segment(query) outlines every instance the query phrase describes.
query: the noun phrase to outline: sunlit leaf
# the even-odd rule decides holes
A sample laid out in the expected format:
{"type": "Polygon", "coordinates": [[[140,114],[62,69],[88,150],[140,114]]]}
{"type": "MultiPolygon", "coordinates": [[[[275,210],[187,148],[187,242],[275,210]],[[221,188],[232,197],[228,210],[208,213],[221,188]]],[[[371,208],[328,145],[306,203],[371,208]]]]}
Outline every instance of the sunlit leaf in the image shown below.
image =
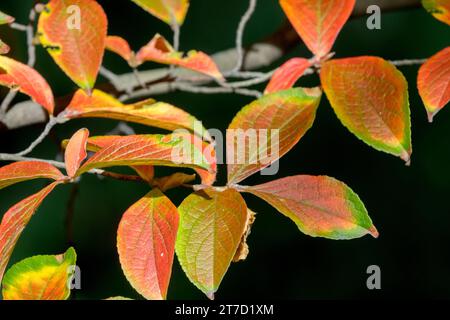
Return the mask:
{"type": "Polygon", "coordinates": [[[77,118],[89,118],[93,117],[114,119],[132,122],[164,129],[171,131],[182,128],[193,132],[200,136],[204,136],[205,140],[210,140],[210,137],[206,130],[196,118],[179,108],[163,102],[157,102],[152,99],[146,100],[132,104],[124,105],[119,101],[113,97],[99,90],[94,90],[90,98],[83,90],[78,90],[69,105],[65,110],[66,117],[70,119],[77,118]]]}
{"type": "Polygon", "coordinates": [[[21,201],[12,207],[4,214],[0,227],[0,282],[1,282],[4,272],[11,256],[13,250],[22,232],[37,209],[45,198],[60,182],[54,182],[39,192],[21,201]]]}
{"type": "Polygon", "coordinates": [[[65,254],[57,255],[40,255],[31,257],[23,260],[14,265],[7,271],[3,280],[3,287],[2,294],[4,300],[66,300],[70,294],[70,289],[68,285],[73,274],[71,267],[76,266],[76,254],[74,248],[69,248],[65,254]]]}
{"type": "Polygon", "coordinates": [[[237,191],[230,189],[220,192],[210,189],[204,189],[189,196],[182,202],[178,209],[180,214],[180,222],[176,245],[176,251],[178,259],[184,271],[190,280],[194,284],[212,300],[236,252],[245,229],[247,218],[247,207],[242,197],[237,191]]]}
{"type": "Polygon", "coordinates": [[[122,217],[117,234],[117,246],[121,265],[127,279],[136,290],[147,299],[158,300],[165,299],[171,275],[175,243],[179,220],[177,208],[160,190],[154,189],[128,209],[122,217]]]}
{"type": "Polygon", "coordinates": [[[101,64],[103,57],[107,32],[107,18],[102,8],[96,1],[88,0],[50,0],[43,11],[40,15],[38,26],[38,30],[39,40],[62,70],[80,87],[89,92],[94,86],[101,64]]]}
{"type": "Polygon", "coordinates": [[[65,152],[65,158],[66,170],[69,177],[74,177],[82,162],[86,159],[87,155],[86,148],[87,142],[88,136],[89,138],[89,133],[88,129],[80,129],[72,136],[67,145],[65,152]]]}
{"type": "Polygon", "coordinates": [[[211,170],[210,166],[200,150],[196,149],[194,145],[186,139],[174,134],[166,135],[133,135],[121,137],[117,137],[115,142],[97,152],[78,170],[77,175],[81,174],[95,168],[101,168],[119,166],[154,165],[178,167],[197,168],[211,170]]]}
{"type": "Polygon", "coordinates": [[[257,172],[267,167],[284,155],[295,145],[312,125],[315,118],[315,114],[321,98],[321,90],[317,88],[311,89],[295,88],[266,95],[243,108],[232,121],[227,131],[227,157],[228,183],[237,183],[257,172]]]}
{"type": "Polygon", "coordinates": [[[321,82],[332,107],[340,120],[348,129],[360,139],[377,150],[386,152],[400,157],[409,164],[412,151],[410,114],[407,82],[403,75],[394,65],[378,57],[357,57],[353,58],[331,60],[323,64],[321,72],[321,82]]]}
{"type": "Polygon", "coordinates": [[[180,25],[183,24],[186,15],[188,10],[189,4],[189,0],[131,0],[148,12],[158,18],[170,25],[172,24],[172,16],[176,22],[180,25]]]}
{"type": "Polygon", "coordinates": [[[430,13],[437,19],[447,24],[448,25],[450,25],[450,1],[448,0],[422,0],[422,3],[426,10],[430,13]]]}
{"type": "Polygon", "coordinates": [[[333,239],[353,239],[369,234],[378,238],[378,233],[371,220],[364,205],[358,196],[345,184],[333,178],[322,176],[293,176],[246,188],[247,191],[263,199],[283,214],[294,221],[302,232],[313,237],[323,237],[333,239]]]}
{"type": "Polygon", "coordinates": [[[304,73],[311,65],[311,63],[309,60],[302,58],[292,58],[279,67],[275,72],[266,88],[264,93],[266,94],[287,89],[292,88],[296,82],[304,73]]]}
{"type": "Polygon", "coordinates": [[[131,49],[129,44],[126,40],[121,37],[117,36],[108,36],[106,40],[106,49],[115,53],[120,56],[125,60],[132,65],[133,65],[134,55],[134,53],[131,49]]]}
{"type": "Polygon", "coordinates": [[[137,64],[141,64],[146,61],[151,61],[159,63],[178,66],[198,72],[220,80],[224,79],[216,64],[211,57],[200,51],[189,51],[186,56],[181,52],[176,52],[172,46],[160,35],[156,34],[152,40],[146,45],[140,49],[136,55],[137,64]]]}
{"type": "Polygon", "coordinates": [[[0,39],[0,54],[6,54],[10,51],[10,47],[0,39]]]}
{"type": "Polygon", "coordinates": [[[56,168],[52,165],[45,162],[37,161],[22,161],[9,164],[0,168],[0,190],[11,185],[24,181],[35,179],[43,178],[45,179],[60,180],[64,178],[64,175],[56,168]]]}
{"type": "Polygon", "coordinates": [[[431,123],[434,117],[450,100],[450,47],[447,47],[432,57],[423,64],[419,70],[418,79],[418,89],[427,111],[429,120],[431,123]]]}
{"type": "Polygon", "coordinates": [[[133,166],[132,168],[137,172],[140,177],[146,181],[150,182],[153,180],[155,172],[154,167],[155,166],[147,165],[142,165],[138,166],[133,166]]]}
{"type": "Polygon", "coordinates": [[[37,103],[46,109],[52,115],[54,108],[54,99],[52,91],[45,79],[34,69],[20,62],[4,56],[0,56],[0,85],[9,87],[9,88],[17,90],[29,96],[37,103]]]}
{"type": "Polygon", "coordinates": [[[9,24],[15,21],[15,18],[6,14],[5,13],[0,11],[0,25],[7,24],[9,24]]]}
{"type": "Polygon", "coordinates": [[[184,184],[186,184],[195,180],[196,175],[194,174],[189,175],[184,173],[179,172],[172,174],[172,175],[159,178],[155,178],[152,185],[157,188],[164,192],[171,189],[178,187],[184,184]]]}

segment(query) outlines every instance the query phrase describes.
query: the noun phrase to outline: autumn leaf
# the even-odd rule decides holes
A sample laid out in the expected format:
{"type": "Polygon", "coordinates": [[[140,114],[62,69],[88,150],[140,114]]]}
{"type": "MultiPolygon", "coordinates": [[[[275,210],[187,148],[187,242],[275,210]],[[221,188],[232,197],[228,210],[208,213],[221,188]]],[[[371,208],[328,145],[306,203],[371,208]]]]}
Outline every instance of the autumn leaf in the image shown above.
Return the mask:
{"type": "Polygon", "coordinates": [[[66,169],[68,176],[72,178],[74,177],[82,162],[86,159],[87,155],[86,148],[87,142],[88,136],[89,138],[89,133],[88,129],[80,129],[72,136],[67,145],[65,152],[65,159],[66,169]]]}
{"type": "Polygon", "coordinates": [[[185,19],[188,10],[189,4],[189,0],[132,0],[132,1],[151,14],[156,17],[168,24],[172,26],[172,16],[178,25],[182,25],[185,19]]]}
{"type": "Polygon", "coordinates": [[[112,297],[104,299],[105,300],[117,300],[124,301],[133,300],[133,299],[121,296],[114,296],[116,297],[112,297]]]}
{"type": "Polygon", "coordinates": [[[56,168],[52,165],[45,162],[37,161],[20,161],[4,166],[0,168],[0,189],[4,188],[17,183],[30,180],[43,178],[44,179],[61,180],[65,178],[63,174],[56,168]]]}
{"type": "Polygon", "coordinates": [[[377,150],[386,152],[402,158],[405,162],[409,163],[412,151],[410,114],[407,82],[403,75],[394,65],[378,57],[354,57],[356,58],[338,59],[328,61],[323,64],[320,76],[322,84],[330,103],[341,122],[354,134],[360,139],[377,150]]]}
{"type": "Polygon", "coordinates": [[[355,5],[355,0],[280,0],[280,4],[291,23],[306,45],[315,56],[320,59],[325,56],[330,52],[335,41],[339,33],[351,14],[355,5]]]}
{"type": "Polygon", "coordinates": [[[92,169],[119,166],[154,165],[178,167],[185,167],[194,169],[201,168],[199,169],[211,170],[210,166],[200,150],[196,149],[190,141],[175,134],[165,135],[133,135],[121,137],[117,137],[115,142],[100,150],[91,157],[78,171],[76,175],[78,176],[92,169]]]}
{"type": "Polygon", "coordinates": [[[44,255],[34,256],[23,260],[11,267],[5,275],[3,282],[3,287],[2,294],[4,300],[66,300],[70,294],[70,289],[68,285],[71,276],[70,267],[76,266],[76,254],[74,248],[69,248],[65,254],[57,255],[44,255]]]}
{"type": "Polygon", "coordinates": [[[102,8],[96,1],[90,0],[50,0],[40,15],[38,26],[38,33],[40,42],[58,65],[66,74],[70,78],[80,87],[88,92],[90,92],[94,86],[101,64],[103,57],[107,32],[107,18],[102,8]]]}
{"type": "Polygon", "coordinates": [[[232,121],[227,131],[227,157],[228,179],[229,184],[238,183],[253,174],[267,167],[287,153],[301,138],[312,125],[315,118],[316,110],[320,102],[321,92],[320,88],[309,89],[295,88],[266,95],[243,108],[232,121]]]}
{"type": "Polygon", "coordinates": [[[266,94],[288,89],[293,87],[296,82],[305,72],[311,65],[311,63],[309,60],[302,58],[292,58],[279,67],[275,72],[272,77],[264,92],[266,94]]]}
{"type": "Polygon", "coordinates": [[[17,90],[31,97],[35,102],[43,107],[51,114],[53,114],[54,108],[54,99],[52,91],[45,79],[34,69],[20,62],[4,56],[0,56],[0,85],[8,87],[12,89],[17,90]]]}
{"type": "Polygon", "coordinates": [[[422,3],[425,9],[437,19],[442,22],[447,23],[445,24],[450,25],[450,1],[448,0],[422,0],[422,3]]]}
{"type": "Polygon", "coordinates": [[[117,36],[107,36],[106,41],[106,49],[110,51],[115,53],[121,57],[131,65],[136,64],[133,62],[134,58],[134,53],[131,49],[129,44],[126,40],[121,37],[117,36]]]}
{"type": "Polygon", "coordinates": [[[177,208],[160,190],[154,189],[128,209],[122,217],[117,234],[117,245],[121,266],[127,279],[136,290],[147,299],[158,300],[166,298],[172,270],[175,242],[179,220],[177,208]]]}
{"type": "Polygon", "coordinates": [[[0,25],[6,24],[10,24],[14,22],[15,20],[15,18],[6,14],[6,13],[0,11],[0,25]]]}
{"type": "Polygon", "coordinates": [[[182,202],[178,209],[180,214],[180,222],[176,245],[176,251],[178,259],[184,271],[192,283],[196,286],[212,300],[236,252],[244,233],[247,219],[247,207],[242,197],[237,191],[230,189],[220,192],[210,189],[204,189],[189,196],[182,202]]]}
{"type": "Polygon", "coordinates": [[[65,117],[69,119],[80,118],[108,118],[137,123],[172,131],[179,129],[186,129],[210,141],[211,139],[207,131],[197,119],[183,110],[164,102],[156,102],[153,98],[132,104],[125,105],[113,97],[99,90],[94,90],[90,97],[83,90],[78,90],[65,110],[65,117]]]}
{"type": "Polygon", "coordinates": [[[157,62],[162,64],[175,65],[201,73],[210,76],[219,80],[223,80],[223,77],[216,64],[211,57],[200,51],[190,50],[185,57],[182,52],[176,52],[172,46],[161,35],[156,34],[151,41],[137,52],[136,57],[137,64],[141,64],[147,61],[157,62]]]}
{"type": "Polygon", "coordinates": [[[184,173],[178,172],[177,172],[171,175],[159,178],[155,178],[153,181],[152,185],[157,188],[163,192],[165,192],[168,190],[175,188],[193,181],[196,177],[195,173],[190,175],[184,173]]]}
{"type": "Polygon", "coordinates": [[[6,54],[10,51],[10,47],[0,39],[0,54],[6,54]]]}
{"type": "Polygon", "coordinates": [[[251,193],[264,200],[274,207],[283,214],[294,221],[300,230],[307,235],[332,239],[353,239],[369,234],[378,238],[378,233],[371,220],[364,205],[358,196],[345,184],[333,178],[322,176],[293,176],[269,182],[261,185],[246,187],[244,191],[251,193]]]}
{"type": "Polygon", "coordinates": [[[433,56],[424,63],[419,70],[418,79],[418,90],[427,111],[429,121],[432,122],[434,117],[450,100],[450,47],[447,47],[433,56]]]}
{"type": "Polygon", "coordinates": [[[1,282],[4,272],[11,256],[13,250],[22,232],[44,199],[57,185],[62,182],[54,182],[37,193],[21,201],[12,207],[4,214],[0,226],[0,282],[1,282]]]}

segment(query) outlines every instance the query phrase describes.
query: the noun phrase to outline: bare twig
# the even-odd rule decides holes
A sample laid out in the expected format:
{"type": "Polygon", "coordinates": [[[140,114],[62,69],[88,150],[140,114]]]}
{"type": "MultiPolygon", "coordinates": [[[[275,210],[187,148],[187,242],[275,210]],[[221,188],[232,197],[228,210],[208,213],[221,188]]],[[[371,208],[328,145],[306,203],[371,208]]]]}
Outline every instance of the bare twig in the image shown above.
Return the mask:
{"type": "Polygon", "coordinates": [[[420,65],[426,62],[428,60],[426,59],[406,59],[404,60],[397,60],[389,61],[393,64],[397,66],[407,66],[416,65],[420,65]]]}

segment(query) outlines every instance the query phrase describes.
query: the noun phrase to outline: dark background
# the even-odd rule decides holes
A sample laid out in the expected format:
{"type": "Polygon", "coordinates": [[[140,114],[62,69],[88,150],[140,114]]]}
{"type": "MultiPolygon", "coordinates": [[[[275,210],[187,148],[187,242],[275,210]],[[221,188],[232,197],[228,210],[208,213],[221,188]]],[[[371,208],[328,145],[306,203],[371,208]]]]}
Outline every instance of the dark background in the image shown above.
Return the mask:
{"type": "MultiPolygon", "coordinates": [[[[249,241],[250,253],[246,261],[231,265],[217,294],[217,299],[244,298],[312,299],[317,298],[402,298],[406,297],[449,298],[450,294],[450,212],[448,203],[450,187],[450,110],[441,111],[432,125],[428,124],[425,110],[416,90],[417,66],[400,68],[409,82],[412,119],[413,147],[412,167],[406,167],[400,159],[374,150],[358,140],[341,125],[324,97],[314,126],[293,150],[281,160],[278,177],[298,174],[329,175],[346,182],[362,199],[380,233],[378,240],[369,237],[348,241],[334,241],[306,236],[300,233],[294,223],[260,200],[246,195],[248,206],[258,213],[249,241]],[[366,287],[366,268],[373,264],[379,265],[382,273],[382,290],[370,292],[366,287]]],[[[119,295],[140,298],[127,282],[120,268],[116,248],[116,230],[122,213],[149,190],[145,185],[86,176],[81,181],[75,204],[74,243],[82,273],[82,290],[75,292],[75,298],[98,299],[119,295]]],[[[374,55],[390,59],[421,58],[429,57],[446,46],[450,38],[450,28],[432,17],[421,8],[382,14],[382,30],[367,30],[365,18],[352,19],[344,28],[334,46],[338,56],[374,55]]],[[[183,50],[196,49],[211,53],[233,47],[236,27],[248,3],[241,0],[193,0],[182,31],[181,46],[183,50]]],[[[36,254],[58,254],[68,249],[64,224],[72,186],[64,185],[56,189],[43,204],[24,232],[11,259],[11,263],[36,254]]],[[[171,29],[128,0],[100,1],[109,17],[109,33],[126,37],[134,48],[142,47],[157,31],[171,39],[171,29]]],[[[225,130],[236,112],[253,99],[232,94],[206,95],[183,93],[171,93],[156,98],[181,107],[203,121],[206,127],[225,130]]],[[[276,0],[261,0],[245,34],[246,45],[263,39],[279,28],[286,20],[276,0]]],[[[93,135],[104,134],[115,127],[116,121],[90,119],[74,121],[54,129],[50,138],[35,150],[33,156],[54,159],[59,151],[58,142],[69,136],[82,126],[88,127],[93,135]]],[[[68,95],[76,89],[72,82],[61,72],[42,48],[38,48],[36,69],[46,77],[57,96],[68,95]]],[[[0,152],[17,152],[26,147],[43,130],[41,125],[0,133],[0,152]]],[[[186,278],[175,259],[172,279],[168,299],[207,299],[186,278]]],[[[5,212],[10,206],[44,186],[44,181],[23,183],[0,191],[0,211],[5,212]]],[[[26,62],[25,35],[2,26],[0,36],[13,47],[10,56],[26,62]]],[[[25,23],[32,1],[2,0],[0,9],[16,17],[18,22],[25,23]]],[[[129,72],[128,66],[113,54],[107,53],[104,64],[117,73],[129,72]]],[[[292,56],[311,57],[300,39],[298,47],[278,64],[292,56]]],[[[177,205],[189,192],[177,189],[168,193],[177,205]]],[[[299,85],[318,86],[318,78],[314,75],[300,80],[299,85]]],[[[275,178],[256,175],[245,182],[249,184],[267,181],[275,178]]],[[[140,133],[157,132],[150,128],[132,125],[140,133]]],[[[225,167],[221,166],[219,185],[224,184],[225,167]]],[[[98,83],[106,81],[100,77],[98,83]]]]}

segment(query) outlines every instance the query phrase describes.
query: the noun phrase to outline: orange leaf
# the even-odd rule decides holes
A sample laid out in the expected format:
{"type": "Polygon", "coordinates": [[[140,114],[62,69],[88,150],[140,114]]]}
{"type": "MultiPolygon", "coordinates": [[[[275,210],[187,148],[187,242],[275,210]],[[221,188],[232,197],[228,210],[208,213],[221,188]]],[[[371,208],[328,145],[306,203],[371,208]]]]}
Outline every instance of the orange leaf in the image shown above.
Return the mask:
{"type": "Polygon", "coordinates": [[[429,122],[433,122],[433,118],[450,100],[450,47],[447,47],[426,61],[419,70],[418,79],[418,87],[419,93],[425,105],[428,115],[429,122]]]}
{"type": "Polygon", "coordinates": [[[291,23],[306,45],[317,58],[321,58],[325,56],[330,52],[335,41],[339,33],[351,14],[355,5],[355,0],[280,0],[280,4],[291,23]]]}
{"type": "Polygon", "coordinates": [[[172,24],[172,15],[175,19],[175,22],[182,26],[188,10],[189,4],[189,0],[131,0],[142,8],[154,16],[160,19],[170,25],[172,24]]]}
{"type": "Polygon", "coordinates": [[[87,140],[90,132],[86,129],[80,129],[72,136],[67,145],[65,152],[65,158],[66,170],[69,177],[74,177],[82,162],[86,159],[87,155],[86,150],[87,140]]]}
{"type": "Polygon", "coordinates": [[[176,52],[170,44],[161,35],[156,34],[150,42],[139,50],[136,56],[137,63],[141,64],[146,61],[151,61],[164,64],[175,65],[201,73],[210,76],[219,80],[223,80],[223,77],[216,64],[211,57],[200,51],[189,51],[186,57],[182,52],[176,52]]]}
{"type": "Polygon", "coordinates": [[[448,0],[422,0],[422,3],[426,10],[431,14],[438,20],[447,24],[448,25],[450,25],[450,1],[448,0]]]}
{"type": "Polygon", "coordinates": [[[172,175],[159,178],[155,178],[152,184],[152,186],[157,188],[163,192],[165,192],[168,190],[181,186],[181,185],[186,184],[195,180],[196,176],[195,174],[189,175],[184,173],[178,172],[177,172],[173,174],[172,175]]]}
{"type": "Polygon", "coordinates": [[[107,18],[101,6],[95,0],[50,0],[40,15],[38,26],[38,33],[40,41],[61,69],[80,87],[89,92],[94,86],[101,64],[103,57],[107,32],[107,18]]]}
{"type": "Polygon", "coordinates": [[[10,88],[15,89],[31,97],[34,101],[42,106],[51,114],[54,112],[54,99],[52,91],[45,79],[35,70],[28,66],[10,58],[4,56],[0,56],[0,85],[6,86],[10,88]]]}
{"type": "Polygon", "coordinates": [[[4,215],[0,227],[0,283],[13,250],[22,232],[39,206],[45,198],[60,182],[56,181],[51,184],[37,193],[21,201],[9,209],[4,215]]]}
{"type": "Polygon", "coordinates": [[[333,109],[340,120],[351,132],[366,143],[374,148],[400,157],[409,164],[412,151],[410,113],[407,83],[402,73],[393,65],[379,57],[357,57],[353,58],[331,60],[324,63],[320,73],[322,85],[333,109]]]}
{"type": "Polygon", "coordinates": [[[160,190],[154,189],[128,209],[122,217],[117,234],[117,246],[121,265],[125,275],[132,286],[142,295],[148,299],[158,300],[165,299],[171,275],[175,244],[179,220],[177,208],[160,190]]]}
{"type": "Polygon", "coordinates": [[[10,47],[0,39],[0,54],[6,54],[10,51],[10,47]]]}
{"type": "Polygon", "coordinates": [[[292,58],[279,67],[275,72],[265,90],[264,94],[272,93],[274,92],[291,88],[296,82],[304,73],[311,65],[310,61],[306,59],[302,58],[292,58]]]}
{"type": "Polygon", "coordinates": [[[45,162],[35,161],[23,161],[10,164],[0,168],[0,190],[11,185],[24,181],[41,178],[49,179],[58,180],[64,179],[64,175],[56,168],[52,165],[45,162]]]}
{"type": "Polygon", "coordinates": [[[303,136],[312,125],[314,121],[317,108],[320,102],[322,91],[318,88],[309,89],[295,88],[266,95],[243,108],[232,121],[227,131],[227,158],[228,182],[232,184],[238,183],[253,174],[269,166],[288,152],[303,136]]]}
{"type": "Polygon", "coordinates": [[[111,51],[117,54],[123,58],[125,60],[131,64],[133,58],[134,60],[134,54],[130,47],[129,43],[124,39],[122,37],[116,36],[108,36],[106,39],[106,49],[111,51]]]}

